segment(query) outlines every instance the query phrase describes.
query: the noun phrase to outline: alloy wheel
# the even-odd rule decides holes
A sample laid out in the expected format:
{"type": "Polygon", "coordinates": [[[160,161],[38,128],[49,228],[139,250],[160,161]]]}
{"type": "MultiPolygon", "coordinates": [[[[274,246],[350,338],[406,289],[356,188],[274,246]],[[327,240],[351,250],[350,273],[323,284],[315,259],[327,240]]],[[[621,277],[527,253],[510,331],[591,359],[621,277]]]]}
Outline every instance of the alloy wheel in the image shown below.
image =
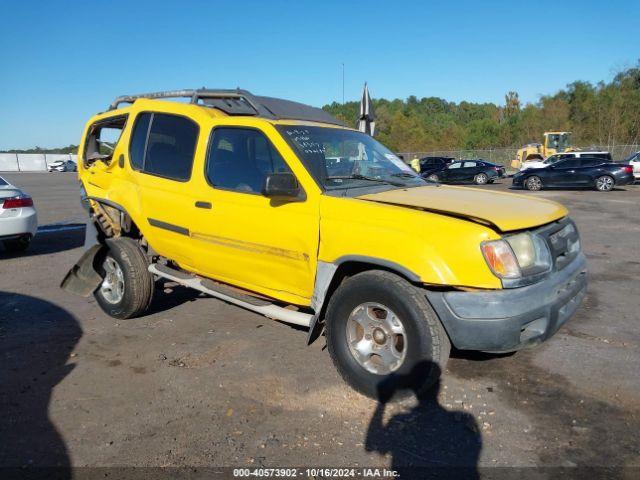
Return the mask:
{"type": "Polygon", "coordinates": [[[116,304],[120,302],[124,295],[124,276],[122,270],[117,262],[112,257],[107,256],[102,264],[105,274],[103,281],[100,288],[102,295],[106,301],[112,304],[116,304]]]}
{"type": "Polygon", "coordinates": [[[347,320],[346,329],[347,342],[351,353],[358,364],[371,373],[379,375],[386,375],[395,371],[401,366],[406,355],[407,343],[405,328],[397,315],[389,308],[379,303],[367,302],[357,306],[352,312],[347,320]]]}

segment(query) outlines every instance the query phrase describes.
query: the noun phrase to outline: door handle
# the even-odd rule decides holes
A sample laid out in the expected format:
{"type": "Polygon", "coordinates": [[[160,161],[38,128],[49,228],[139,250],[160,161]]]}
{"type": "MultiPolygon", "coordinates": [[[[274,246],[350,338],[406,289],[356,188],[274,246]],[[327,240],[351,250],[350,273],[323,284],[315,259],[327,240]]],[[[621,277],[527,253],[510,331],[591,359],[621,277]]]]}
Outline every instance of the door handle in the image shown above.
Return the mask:
{"type": "Polygon", "coordinates": [[[212,204],[210,202],[200,201],[196,201],[195,203],[195,207],[198,208],[206,209],[210,209],[212,208],[212,204]]]}

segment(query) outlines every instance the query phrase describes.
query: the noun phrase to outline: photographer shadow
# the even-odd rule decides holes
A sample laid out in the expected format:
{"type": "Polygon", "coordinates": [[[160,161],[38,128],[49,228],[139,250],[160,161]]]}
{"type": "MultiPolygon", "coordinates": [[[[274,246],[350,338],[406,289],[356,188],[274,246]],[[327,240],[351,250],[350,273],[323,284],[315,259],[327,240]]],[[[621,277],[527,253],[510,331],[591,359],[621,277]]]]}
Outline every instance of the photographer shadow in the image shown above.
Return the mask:
{"type": "Polygon", "coordinates": [[[415,366],[408,375],[393,375],[378,385],[378,403],[369,423],[365,444],[365,450],[391,456],[391,469],[396,471],[400,478],[479,478],[477,467],[482,444],[482,440],[474,417],[463,411],[448,411],[437,402],[440,389],[440,367],[433,362],[423,361],[415,366]],[[417,396],[418,404],[409,410],[396,413],[385,423],[384,418],[387,405],[393,397],[403,397],[408,394],[417,396]],[[420,391],[418,379],[424,378],[426,374],[438,379],[428,391],[420,391]]]}

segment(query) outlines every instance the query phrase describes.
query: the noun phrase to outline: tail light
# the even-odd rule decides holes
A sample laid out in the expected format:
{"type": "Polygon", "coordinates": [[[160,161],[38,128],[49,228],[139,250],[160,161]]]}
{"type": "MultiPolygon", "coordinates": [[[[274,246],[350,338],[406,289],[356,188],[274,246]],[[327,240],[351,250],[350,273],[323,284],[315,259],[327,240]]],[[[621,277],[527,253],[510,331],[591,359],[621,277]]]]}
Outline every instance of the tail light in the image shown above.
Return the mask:
{"type": "Polygon", "coordinates": [[[623,166],[625,173],[633,173],[633,166],[629,165],[627,166],[623,166]]]}
{"type": "Polygon", "coordinates": [[[26,195],[21,195],[13,197],[4,199],[3,205],[3,209],[8,209],[29,207],[33,207],[33,202],[32,198],[26,195]]]}

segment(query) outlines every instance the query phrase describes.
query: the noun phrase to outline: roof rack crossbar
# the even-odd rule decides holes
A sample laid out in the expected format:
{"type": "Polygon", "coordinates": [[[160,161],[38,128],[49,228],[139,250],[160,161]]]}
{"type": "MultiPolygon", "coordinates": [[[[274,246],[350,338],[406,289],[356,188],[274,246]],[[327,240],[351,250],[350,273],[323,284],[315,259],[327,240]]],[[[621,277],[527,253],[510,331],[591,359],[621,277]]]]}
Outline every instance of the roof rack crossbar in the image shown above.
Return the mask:
{"type": "Polygon", "coordinates": [[[114,110],[124,103],[132,103],[141,98],[150,99],[189,98],[191,104],[197,104],[201,101],[206,106],[220,110],[230,115],[250,115],[274,120],[287,119],[328,123],[343,126],[343,122],[339,121],[324,110],[295,102],[268,97],[258,97],[245,90],[239,89],[203,89],[187,89],[153,92],[141,94],[119,96],[111,103],[108,110],[114,110]]]}
{"type": "Polygon", "coordinates": [[[242,101],[250,106],[254,111],[257,116],[260,112],[260,106],[251,93],[244,90],[239,90],[191,89],[183,89],[179,90],[163,91],[132,95],[126,95],[117,97],[109,106],[109,110],[117,109],[121,103],[132,103],[136,100],[141,98],[152,99],[175,98],[191,98],[191,103],[196,104],[202,99],[237,99],[242,101]]]}

